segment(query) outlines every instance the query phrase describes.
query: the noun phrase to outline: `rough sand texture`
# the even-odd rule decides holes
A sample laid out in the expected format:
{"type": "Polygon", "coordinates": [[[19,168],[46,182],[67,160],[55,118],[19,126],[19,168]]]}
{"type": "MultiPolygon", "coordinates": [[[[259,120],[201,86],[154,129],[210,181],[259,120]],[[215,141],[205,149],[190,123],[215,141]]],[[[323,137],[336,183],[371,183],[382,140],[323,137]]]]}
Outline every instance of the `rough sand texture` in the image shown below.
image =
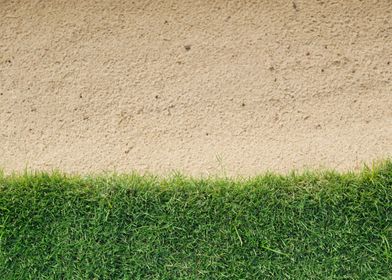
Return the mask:
{"type": "Polygon", "coordinates": [[[108,170],[127,171],[134,170],[167,173],[174,169],[195,175],[213,173],[233,175],[249,175],[267,170],[284,171],[306,167],[327,167],[341,170],[356,168],[360,163],[392,155],[392,2],[388,0],[371,1],[287,0],[243,1],[205,0],[123,1],[109,0],[103,1],[81,0],[76,1],[0,0],[0,165],[8,172],[14,170],[59,168],[68,172],[86,172],[108,170]]]}

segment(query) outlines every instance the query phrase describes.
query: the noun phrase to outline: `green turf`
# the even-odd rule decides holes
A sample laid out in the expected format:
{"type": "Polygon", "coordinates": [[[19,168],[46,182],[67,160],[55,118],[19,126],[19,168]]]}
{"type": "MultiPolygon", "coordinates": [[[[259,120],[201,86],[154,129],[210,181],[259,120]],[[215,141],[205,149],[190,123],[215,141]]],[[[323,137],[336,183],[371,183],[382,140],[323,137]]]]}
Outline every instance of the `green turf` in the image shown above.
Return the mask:
{"type": "Polygon", "coordinates": [[[365,169],[360,174],[315,173],[293,174],[286,176],[266,175],[246,180],[216,179],[194,179],[177,176],[165,179],[137,175],[77,177],[65,176],[57,173],[16,176],[0,176],[0,279],[392,279],[392,162],[388,161],[377,168],[365,169]]]}

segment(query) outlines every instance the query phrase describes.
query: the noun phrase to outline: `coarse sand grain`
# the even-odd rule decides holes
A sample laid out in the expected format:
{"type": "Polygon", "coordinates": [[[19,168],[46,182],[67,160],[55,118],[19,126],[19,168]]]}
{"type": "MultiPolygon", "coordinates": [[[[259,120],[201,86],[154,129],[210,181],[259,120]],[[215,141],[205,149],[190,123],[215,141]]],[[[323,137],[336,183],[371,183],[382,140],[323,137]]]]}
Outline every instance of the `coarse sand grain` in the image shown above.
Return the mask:
{"type": "Polygon", "coordinates": [[[327,167],[341,170],[354,169],[366,162],[392,156],[392,2],[388,0],[373,1],[329,0],[320,1],[300,0],[224,1],[174,0],[152,1],[88,0],[76,1],[0,0],[0,165],[5,171],[44,170],[59,169],[66,172],[136,171],[163,174],[176,170],[192,175],[212,174],[225,175],[252,175],[268,170],[283,172],[294,169],[327,167]]]}

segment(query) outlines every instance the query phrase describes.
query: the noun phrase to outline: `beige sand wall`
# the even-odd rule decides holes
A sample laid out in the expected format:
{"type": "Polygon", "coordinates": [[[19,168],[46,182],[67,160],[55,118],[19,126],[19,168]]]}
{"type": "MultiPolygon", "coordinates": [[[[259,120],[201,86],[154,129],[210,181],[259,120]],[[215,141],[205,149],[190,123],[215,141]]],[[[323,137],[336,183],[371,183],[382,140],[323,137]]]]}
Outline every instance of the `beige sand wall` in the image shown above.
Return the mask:
{"type": "Polygon", "coordinates": [[[163,173],[176,169],[192,174],[211,173],[252,174],[267,170],[285,171],[295,168],[324,166],[340,169],[356,168],[360,163],[392,155],[392,1],[304,0],[225,1],[221,0],[107,1],[80,0],[76,1],[30,0],[18,1],[0,0],[0,164],[7,172],[13,170],[58,168],[70,172],[84,172],[106,170],[129,171],[133,169],[163,173]]]}

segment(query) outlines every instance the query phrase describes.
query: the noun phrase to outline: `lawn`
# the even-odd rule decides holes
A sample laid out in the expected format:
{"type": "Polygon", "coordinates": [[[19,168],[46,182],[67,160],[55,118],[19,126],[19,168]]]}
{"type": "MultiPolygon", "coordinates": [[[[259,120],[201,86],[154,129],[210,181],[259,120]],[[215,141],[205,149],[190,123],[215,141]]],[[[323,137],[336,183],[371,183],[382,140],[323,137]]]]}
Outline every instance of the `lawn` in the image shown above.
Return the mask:
{"type": "Polygon", "coordinates": [[[313,172],[284,175],[267,174],[249,179],[211,179],[191,178],[178,175],[165,178],[134,175],[71,176],[58,173],[43,173],[7,176],[0,174],[0,279],[392,279],[392,161],[387,161],[374,168],[365,168],[359,173],[313,172]]]}

